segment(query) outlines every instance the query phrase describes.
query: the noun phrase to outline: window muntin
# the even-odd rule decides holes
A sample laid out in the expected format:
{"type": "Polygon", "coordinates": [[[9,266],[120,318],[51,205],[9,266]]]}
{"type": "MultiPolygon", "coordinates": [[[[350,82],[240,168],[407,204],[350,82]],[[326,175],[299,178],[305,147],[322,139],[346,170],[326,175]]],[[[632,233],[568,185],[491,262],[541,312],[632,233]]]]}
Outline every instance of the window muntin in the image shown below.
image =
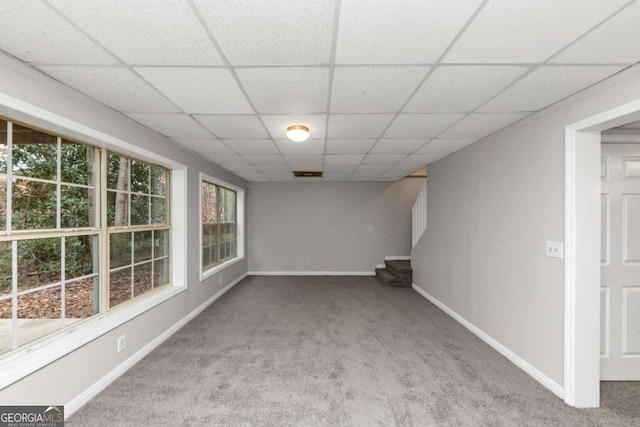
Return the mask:
{"type": "Polygon", "coordinates": [[[220,264],[237,257],[237,194],[234,190],[203,180],[201,184],[201,220],[202,246],[201,250],[202,256],[201,263],[203,273],[220,264]]]}
{"type": "Polygon", "coordinates": [[[170,237],[168,189],[169,170],[140,160],[125,157],[88,145],[0,118],[0,355],[6,354],[85,319],[107,311],[119,304],[166,285],[170,282],[170,237]],[[124,200],[125,222],[117,225],[108,223],[110,193],[115,199],[124,200]],[[110,172],[108,160],[126,165],[126,181],[118,182],[120,175],[110,172]],[[130,246],[110,247],[110,236],[128,235],[132,238],[130,246]],[[129,272],[130,280],[123,292],[122,281],[109,284],[109,278],[119,272],[121,277],[129,272]],[[115,180],[115,185],[102,189],[101,175],[109,185],[115,180]],[[101,277],[99,267],[104,264],[107,277],[101,277]],[[108,250],[101,254],[104,239],[108,250]]]}

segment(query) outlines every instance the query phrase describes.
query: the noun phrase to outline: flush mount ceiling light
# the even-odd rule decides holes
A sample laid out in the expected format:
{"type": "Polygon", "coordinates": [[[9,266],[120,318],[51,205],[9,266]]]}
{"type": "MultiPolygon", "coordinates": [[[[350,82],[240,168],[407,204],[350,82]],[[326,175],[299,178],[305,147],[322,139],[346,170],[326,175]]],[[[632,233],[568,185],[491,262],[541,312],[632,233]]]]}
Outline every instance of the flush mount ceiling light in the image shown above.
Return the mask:
{"type": "Polygon", "coordinates": [[[310,134],[309,133],[309,128],[305,126],[301,125],[292,125],[287,128],[286,134],[289,139],[296,142],[300,142],[304,141],[309,138],[310,134]]]}

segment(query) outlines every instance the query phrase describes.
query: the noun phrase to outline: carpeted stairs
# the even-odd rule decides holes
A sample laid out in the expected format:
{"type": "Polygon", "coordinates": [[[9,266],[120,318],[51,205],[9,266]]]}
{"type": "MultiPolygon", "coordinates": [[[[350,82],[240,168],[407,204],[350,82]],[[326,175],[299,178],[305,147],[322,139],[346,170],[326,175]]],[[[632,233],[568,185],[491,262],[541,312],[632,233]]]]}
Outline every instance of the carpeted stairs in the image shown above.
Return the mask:
{"type": "Polygon", "coordinates": [[[385,268],[378,268],[375,270],[378,281],[384,285],[392,287],[412,287],[412,275],[411,260],[385,260],[385,268]]]}

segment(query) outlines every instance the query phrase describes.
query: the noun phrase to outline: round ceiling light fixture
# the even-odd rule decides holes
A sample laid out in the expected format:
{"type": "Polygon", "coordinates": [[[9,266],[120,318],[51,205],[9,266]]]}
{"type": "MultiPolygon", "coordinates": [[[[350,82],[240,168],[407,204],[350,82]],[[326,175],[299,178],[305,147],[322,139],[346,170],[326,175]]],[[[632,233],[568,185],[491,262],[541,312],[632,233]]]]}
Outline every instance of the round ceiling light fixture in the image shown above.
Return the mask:
{"type": "Polygon", "coordinates": [[[303,125],[292,125],[287,128],[286,135],[290,140],[297,142],[302,142],[309,138],[310,134],[309,132],[309,128],[303,125]]]}

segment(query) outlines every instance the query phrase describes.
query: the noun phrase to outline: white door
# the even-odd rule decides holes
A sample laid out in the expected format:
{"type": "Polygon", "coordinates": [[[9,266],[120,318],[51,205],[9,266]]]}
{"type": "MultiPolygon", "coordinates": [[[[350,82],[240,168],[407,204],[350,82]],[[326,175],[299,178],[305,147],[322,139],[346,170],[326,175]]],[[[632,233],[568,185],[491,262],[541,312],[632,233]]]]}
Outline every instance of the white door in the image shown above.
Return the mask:
{"type": "Polygon", "coordinates": [[[640,144],[602,144],[602,160],[601,195],[602,205],[601,286],[601,380],[640,380],[640,144]]]}

